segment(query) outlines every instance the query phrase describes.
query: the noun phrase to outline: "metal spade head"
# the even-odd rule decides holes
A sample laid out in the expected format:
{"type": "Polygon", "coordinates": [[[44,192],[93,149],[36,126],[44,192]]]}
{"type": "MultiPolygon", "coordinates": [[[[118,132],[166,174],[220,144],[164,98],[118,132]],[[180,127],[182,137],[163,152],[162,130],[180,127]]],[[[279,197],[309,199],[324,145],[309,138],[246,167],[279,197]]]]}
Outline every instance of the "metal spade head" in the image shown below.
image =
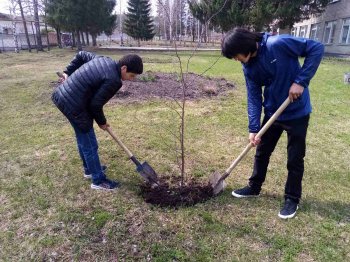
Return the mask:
{"type": "Polygon", "coordinates": [[[222,176],[218,171],[216,171],[209,177],[209,181],[213,189],[213,194],[216,195],[223,191],[226,186],[226,182],[222,178],[221,180],[222,176]]]}
{"type": "Polygon", "coordinates": [[[136,168],[137,172],[139,172],[142,177],[148,182],[152,184],[157,184],[157,186],[159,182],[157,173],[155,171],[147,162],[145,162],[143,163],[136,168]]]}

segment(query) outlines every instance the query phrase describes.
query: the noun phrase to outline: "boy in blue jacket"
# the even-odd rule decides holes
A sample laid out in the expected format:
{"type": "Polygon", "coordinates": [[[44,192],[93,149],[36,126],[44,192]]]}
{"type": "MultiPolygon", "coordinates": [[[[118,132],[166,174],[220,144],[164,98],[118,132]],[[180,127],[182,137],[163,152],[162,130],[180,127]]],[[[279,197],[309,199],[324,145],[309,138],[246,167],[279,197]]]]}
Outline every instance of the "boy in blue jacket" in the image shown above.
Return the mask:
{"type": "Polygon", "coordinates": [[[311,108],[310,98],[308,86],[320,63],[324,52],[324,47],[321,43],[308,39],[293,37],[289,35],[279,35],[273,36],[267,33],[257,33],[241,28],[236,28],[226,34],[222,42],[222,56],[242,62],[246,82],[248,101],[249,135],[250,142],[257,147],[254,164],[253,172],[246,187],[233,191],[232,196],[240,198],[258,196],[265,179],[270,157],[283,131],[287,132],[288,141],[287,148],[288,158],[287,163],[288,175],[285,187],[285,202],[279,213],[280,218],[285,219],[295,217],[302,191],[302,179],[304,171],[304,159],[306,148],[306,136],[311,108]],[[270,118],[288,96],[292,102],[259,140],[255,137],[261,128],[270,118]],[[306,57],[303,66],[299,65],[299,57],[306,57]],[[262,107],[264,107],[264,117],[261,125],[260,122],[262,107]]]}
{"type": "Polygon", "coordinates": [[[132,54],[123,56],[118,62],[110,58],[96,55],[85,51],[80,51],[75,57],[68,66],[60,80],[62,84],[56,88],[52,95],[52,99],[54,103],[70,122],[75,132],[79,152],[85,172],[84,177],[92,180],[91,189],[110,190],[116,190],[119,186],[119,182],[108,179],[105,175],[106,166],[101,166],[98,153],[98,145],[93,126],[94,120],[101,129],[105,130],[109,125],[104,114],[103,107],[116,93],[122,86],[122,81],[127,80],[132,80],[137,75],[143,73],[143,64],[142,60],[139,56],[132,54]]]}

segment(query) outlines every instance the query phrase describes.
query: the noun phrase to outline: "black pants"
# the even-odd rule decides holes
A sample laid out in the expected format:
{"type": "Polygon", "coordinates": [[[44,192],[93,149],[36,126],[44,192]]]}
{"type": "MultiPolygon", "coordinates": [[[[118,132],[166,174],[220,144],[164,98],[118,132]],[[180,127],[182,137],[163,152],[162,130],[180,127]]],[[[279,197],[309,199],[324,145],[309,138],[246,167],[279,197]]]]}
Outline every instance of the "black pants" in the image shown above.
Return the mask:
{"type": "MultiPolygon", "coordinates": [[[[291,198],[298,202],[301,197],[302,189],[302,179],[304,171],[304,161],[306,146],[306,137],[309,120],[309,115],[301,118],[285,121],[275,121],[262,137],[260,143],[257,147],[256,152],[253,173],[249,180],[249,184],[254,191],[260,192],[262,184],[265,180],[267,169],[271,155],[283,131],[287,131],[288,141],[287,149],[288,157],[287,166],[288,172],[288,176],[285,188],[285,197],[291,198]]],[[[263,121],[263,125],[270,119],[265,116],[263,121]]]]}

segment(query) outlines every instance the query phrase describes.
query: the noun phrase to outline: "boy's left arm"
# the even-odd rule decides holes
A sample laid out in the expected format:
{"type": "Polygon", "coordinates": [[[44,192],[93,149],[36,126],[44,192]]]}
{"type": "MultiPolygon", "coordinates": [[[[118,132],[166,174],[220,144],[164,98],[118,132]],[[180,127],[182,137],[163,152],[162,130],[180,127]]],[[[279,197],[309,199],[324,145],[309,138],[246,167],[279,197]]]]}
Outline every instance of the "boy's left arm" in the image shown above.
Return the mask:
{"type": "Polygon", "coordinates": [[[324,45],[321,43],[313,40],[301,38],[293,37],[287,37],[279,39],[278,46],[289,55],[296,58],[301,57],[305,57],[304,63],[294,81],[293,82],[306,88],[308,87],[310,81],[316,72],[321,61],[323,56],[324,50],[324,45]]]}
{"type": "Polygon", "coordinates": [[[95,58],[97,56],[93,53],[92,53],[85,51],[79,51],[74,58],[64,71],[64,73],[68,76],[69,76],[81,66],[86,63],[95,58]]]}
{"type": "Polygon", "coordinates": [[[117,84],[111,82],[107,80],[98,90],[92,98],[89,107],[89,111],[92,116],[95,120],[98,125],[101,126],[105,125],[107,122],[103,111],[103,107],[116,93],[120,88],[121,87],[121,83],[119,87],[114,86],[117,84]]]}

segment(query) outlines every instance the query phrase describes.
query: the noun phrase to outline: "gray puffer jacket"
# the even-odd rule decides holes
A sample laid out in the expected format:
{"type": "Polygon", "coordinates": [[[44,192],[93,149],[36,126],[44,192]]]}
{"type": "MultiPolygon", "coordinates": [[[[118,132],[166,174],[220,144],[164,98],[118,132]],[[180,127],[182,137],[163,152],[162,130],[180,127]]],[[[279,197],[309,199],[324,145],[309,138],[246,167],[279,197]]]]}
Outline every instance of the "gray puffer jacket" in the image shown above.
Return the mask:
{"type": "Polygon", "coordinates": [[[106,119],[103,111],[103,107],[116,93],[122,87],[121,74],[121,69],[117,62],[110,58],[96,55],[85,51],[81,51],[76,56],[64,72],[70,77],[54,90],[52,96],[52,100],[62,113],[74,124],[84,132],[88,132],[93,126],[93,119],[100,125],[106,124],[106,119]]]}

